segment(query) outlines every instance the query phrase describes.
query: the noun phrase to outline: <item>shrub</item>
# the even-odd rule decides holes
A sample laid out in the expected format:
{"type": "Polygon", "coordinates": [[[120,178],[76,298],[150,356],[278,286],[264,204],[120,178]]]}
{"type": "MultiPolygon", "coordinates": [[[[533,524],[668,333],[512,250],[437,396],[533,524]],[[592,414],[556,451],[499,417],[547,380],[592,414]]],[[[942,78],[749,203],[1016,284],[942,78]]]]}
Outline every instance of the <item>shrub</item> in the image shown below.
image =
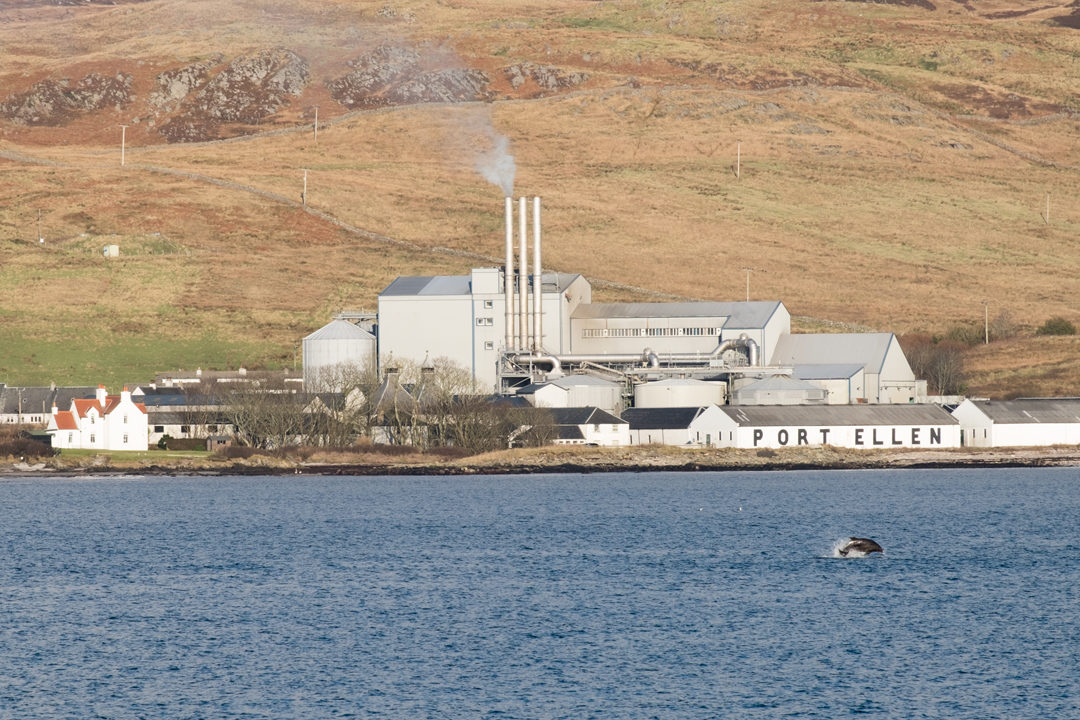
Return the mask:
{"type": "Polygon", "coordinates": [[[984,343],[985,339],[985,328],[981,326],[969,325],[957,325],[948,329],[945,334],[945,339],[954,342],[970,346],[984,343]]]}
{"type": "Polygon", "coordinates": [[[1074,325],[1062,316],[1056,316],[1049,319],[1040,327],[1036,331],[1036,335],[1048,335],[1052,336],[1069,335],[1075,335],[1077,331],[1074,325]]]}

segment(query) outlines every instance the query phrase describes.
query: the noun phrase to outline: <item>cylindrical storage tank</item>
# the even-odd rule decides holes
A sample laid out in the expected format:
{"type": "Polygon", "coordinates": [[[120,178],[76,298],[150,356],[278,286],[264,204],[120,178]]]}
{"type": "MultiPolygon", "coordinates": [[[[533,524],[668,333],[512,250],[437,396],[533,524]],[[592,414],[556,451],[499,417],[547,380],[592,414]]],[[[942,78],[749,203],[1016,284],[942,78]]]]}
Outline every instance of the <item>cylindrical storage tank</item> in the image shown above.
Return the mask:
{"type": "Polygon", "coordinates": [[[700,407],[713,404],[724,405],[726,401],[726,383],[705,381],[693,379],[670,379],[661,381],[645,383],[634,387],[634,407],[649,408],[682,407],[700,407]]]}
{"type": "Polygon", "coordinates": [[[342,390],[338,387],[332,387],[334,375],[340,375],[340,371],[355,372],[372,366],[376,353],[376,339],[374,335],[351,323],[343,320],[335,320],[303,339],[303,367],[305,388],[309,391],[342,390]]]}

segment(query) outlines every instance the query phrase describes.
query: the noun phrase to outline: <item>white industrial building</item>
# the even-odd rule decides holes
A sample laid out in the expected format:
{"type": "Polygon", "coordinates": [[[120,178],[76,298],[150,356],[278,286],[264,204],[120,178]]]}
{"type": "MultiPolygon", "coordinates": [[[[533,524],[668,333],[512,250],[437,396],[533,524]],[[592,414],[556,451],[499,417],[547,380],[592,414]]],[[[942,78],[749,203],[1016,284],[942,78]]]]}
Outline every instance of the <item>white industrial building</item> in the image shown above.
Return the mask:
{"type": "Polygon", "coordinates": [[[377,345],[375,336],[352,322],[341,319],[336,319],[305,337],[302,342],[304,387],[309,391],[319,390],[331,380],[334,374],[371,367],[375,362],[377,345]]]}
{"type": "Polygon", "coordinates": [[[960,448],[960,427],[957,419],[940,406],[927,404],[915,405],[777,406],[727,406],[720,408],[730,421],[727,427],[722,429],[722,443],[739,448],[772,448],[824,445],[856,449],[920,448],[960,448]]]}
{"type": "Polygon", "coordinates": [[[700,407],[680,407],[630,408],[623,413],[623,419],[629,422],[631,444],[658,444],[682,446],[716,446],[731,447],[731,442],[720,437],[727,432],[730,436],[731,422],[716,404],[700,407]]]}
{"type": "Polygon", "coordinates": [[[1006,401],[990,400],[965,400],[953,410],[953,415],[960,424],[962,444],[974,447],[1024,447],[1080,444],[1080,398],[1033,398],[1006,401]]]}

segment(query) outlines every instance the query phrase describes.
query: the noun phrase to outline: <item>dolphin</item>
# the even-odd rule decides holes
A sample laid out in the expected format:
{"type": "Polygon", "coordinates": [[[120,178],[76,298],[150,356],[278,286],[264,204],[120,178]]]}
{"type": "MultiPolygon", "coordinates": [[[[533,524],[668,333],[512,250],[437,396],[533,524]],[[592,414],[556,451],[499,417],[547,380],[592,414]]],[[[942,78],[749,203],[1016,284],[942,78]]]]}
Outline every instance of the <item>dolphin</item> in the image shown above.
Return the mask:
{"type": "Polygon", "coordinates": [[[883,553],[883,549],[878,543],[871,539],[866,538],[850,537],[850,541],[837,551],[840,555],[846,557],[852,551],[864,554],[868,554],[874,552],[883,553]]]}

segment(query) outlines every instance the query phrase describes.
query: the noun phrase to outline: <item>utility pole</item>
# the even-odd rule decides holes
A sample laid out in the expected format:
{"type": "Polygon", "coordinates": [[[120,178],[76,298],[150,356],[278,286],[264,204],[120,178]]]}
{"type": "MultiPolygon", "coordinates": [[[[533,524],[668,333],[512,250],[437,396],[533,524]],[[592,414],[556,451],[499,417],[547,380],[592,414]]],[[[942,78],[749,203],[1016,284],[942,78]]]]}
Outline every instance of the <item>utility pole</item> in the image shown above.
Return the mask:
{"type": "Polygon", "coordinates": [[[306,207],[307,193],[307,176],[308,172],[307,169],[304,169],[303,183],[302,200],[302,205],[306,207]]]}
{"type": "Polygon", "coordinates": [[[1045,211],[1044,220],[1045,224],[1049,225],[1050,213],[1050,193],[1049,190],[1046,194],[1045,205],[1045,211]]]}
{"type": "Polygon", "coordinates": [[[988,301],[983,299],[982,303],[984,306],[984,344],[988,344],[989,340],[988,321],[988,301]]]}
{"type": "Polygon", "coordinates": [[[750,274],[753,272],[766,272],[757,268],[743,268],[746,272],[746,302],[750,302],[750,274]]]}
{"type": "Polygon", "coordinates": [[[39,239],[39,244],[44,244],[44,239],[41,233],[41,210],[39,207],[37,210],[37,228],[39,239]]]}
{"type": "Polygon", "coordinates": [[[737,141],[737,154],[736,175],[737,179],[741,179],[741,141],[737,141]]]}
{"type": "Polygon", "coordinates": [[[314,137],[314,143],[317,144],[318,126],[318,107],[316,104],[315,108],[314,127],[313,125],[314,137]]]}
{"type": "Polygon", "coordinates": [[[120,124],[122,131],[121,158],[121,165],[124,166],[125,162],[126,131],[127,125],[120,124]]]}

